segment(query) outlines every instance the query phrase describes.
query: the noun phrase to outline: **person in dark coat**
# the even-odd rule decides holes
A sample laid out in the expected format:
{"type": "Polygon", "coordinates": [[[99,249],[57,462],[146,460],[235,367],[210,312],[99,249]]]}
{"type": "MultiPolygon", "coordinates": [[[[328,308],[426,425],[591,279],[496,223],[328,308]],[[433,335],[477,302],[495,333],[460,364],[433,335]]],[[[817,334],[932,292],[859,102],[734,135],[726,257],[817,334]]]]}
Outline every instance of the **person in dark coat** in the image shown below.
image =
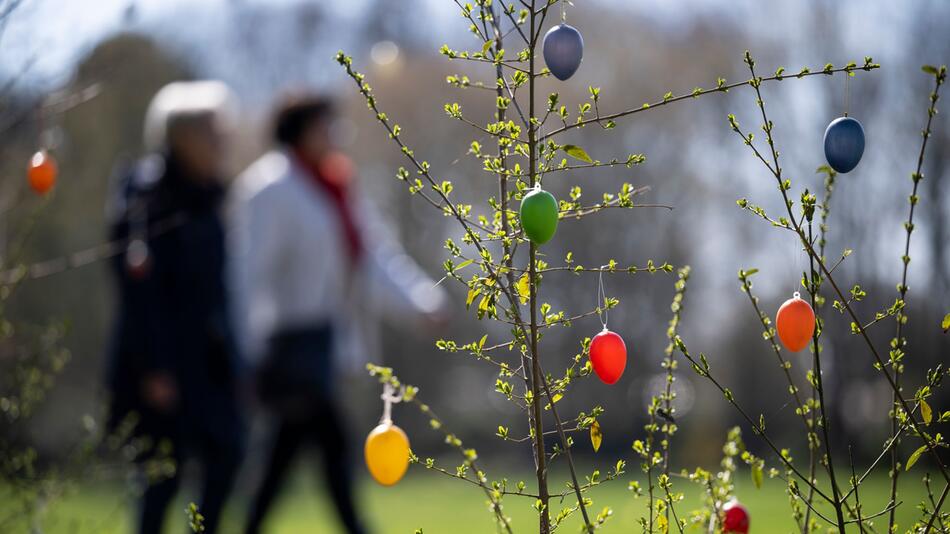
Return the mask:
{"type": "Polygon", "coordinates": [[[114,259],[113,268],[118,287],[119,306],[111,351],[108,382],[112,395],[111,425],[115,428],[131,417],[135,422],[134,435],[150,445],[139,460],[153,459],[170,445],[170,458],[177,465],[174,473],[149,479],[141,503],[138,533],[160,534],[169,504],[178,490],[182,463],[193,460],[199,465],[203,486],[199,506],[207,533],[214,533],[242,456],[245,433],[237,395],[238,361],[225,284],[225,236],[220,213],[225,192],[219,168],[222,154],[222,122],[230,96],[227,87],[217,82],[180,82],[164,87],[152,101],[146,123],[146,143],[154,153],[133,165],[120,181],[113,209],[112,239],[125,244],[125,251],[114,259]]]}

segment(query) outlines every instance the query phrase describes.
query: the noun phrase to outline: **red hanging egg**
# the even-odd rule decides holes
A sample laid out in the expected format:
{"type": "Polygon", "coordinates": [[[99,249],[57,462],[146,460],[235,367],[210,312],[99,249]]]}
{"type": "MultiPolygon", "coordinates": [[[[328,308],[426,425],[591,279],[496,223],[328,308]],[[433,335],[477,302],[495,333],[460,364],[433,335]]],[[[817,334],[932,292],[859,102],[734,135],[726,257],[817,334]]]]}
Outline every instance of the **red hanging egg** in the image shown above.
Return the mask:
{"type": "Polygon", "coordinates": [[[722,509],[723,533],[734,533],[747,534],[749,530],[750,524],[749,514],[745,507],[734,499],[725,504],[722,509]]]}
{"type": "Polygon", "coordinates": [[[126,264],[127,270],[131,278],[137,280],[144,279],[149,273],[151,266],[151,257],[148,246],[144,240],[140,239],[133,239],[129,244],[126,250],[126,264]]]}
{"type": "Polygon", "coordinates": [[[37,193],[41,195],[47,193],[55,185],[58,169],[55,160],[44,150],[39,150],[31,158],[28,166],[27,173],[28,182],[31,188],[37,193]]]}
{"type": "Polygon", "coordinates": [[[776,316],[776,327],[779,338],[784,346],[791,352],[798,352],[808,346],[815,329],[815,315],[809,303],[799,297],[797,291],[791,299],[787,300],[779,309],[776,316]]]}
{"type": "Polygon", "coordinates": [[[627,353],[625,344],[621,336],[605,328],[593,338],[590,344],[589,355],[593,369],[600,379],[607,384],[615,384],[623,374],[627,360],[627,353]]]}

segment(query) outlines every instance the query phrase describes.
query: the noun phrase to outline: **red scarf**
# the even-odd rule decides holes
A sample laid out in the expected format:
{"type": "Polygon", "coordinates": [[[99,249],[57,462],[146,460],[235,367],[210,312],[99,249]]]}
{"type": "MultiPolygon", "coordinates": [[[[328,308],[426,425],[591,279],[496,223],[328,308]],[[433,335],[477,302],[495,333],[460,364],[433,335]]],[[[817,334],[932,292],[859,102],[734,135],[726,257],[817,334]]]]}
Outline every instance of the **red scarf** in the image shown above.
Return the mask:
{"type": "Polygon", "coordinates": [[[307,159],[298,153],[297,160],[306,171],[314,184],[328,196],[335,209],[344,233],[346,249],[350,263],[355,266],[362,257],[363,249],[362,239],[350,201],[353,179],[353,166],[349,158],[338,152],[333,152],[323,157],[317,165],[309,163],[307,159]]]}

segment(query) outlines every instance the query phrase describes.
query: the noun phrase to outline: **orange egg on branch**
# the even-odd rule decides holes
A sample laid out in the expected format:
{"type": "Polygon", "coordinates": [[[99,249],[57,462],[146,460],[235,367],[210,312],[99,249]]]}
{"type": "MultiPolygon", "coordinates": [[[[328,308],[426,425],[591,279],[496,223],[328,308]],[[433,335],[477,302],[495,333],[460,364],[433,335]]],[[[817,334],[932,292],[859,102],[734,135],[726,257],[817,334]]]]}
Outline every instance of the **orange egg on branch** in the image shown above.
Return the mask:
{"type": "Polygon", "coordinates": [[[371,431],[366,440],[364,450],[366,465],[373,478],[380,484],[386,486],[391,486],[399,482],[406,472],[409,464],[410,447],[408,438],[402,429],[388,421],[384,421],[371,431]]]}
{"type": "Polygon", "coordinates": [[[58,170],[55,159],[44,150],[39,150],[31,158],[28,166],[27,173],[28,182],[31,188],[37,193],[42,195],[52,189],[55,184],[58,170]]]}
{"type": "Polygon", "coordinates": [[[790,352],[797,352],[807,347],[812,338],[815,328],[815,315],[809,303],[800,298],[797,291],[793,297],[785,302],[779,309],[776,316],[776,329],[781,342],[790,352]]]}

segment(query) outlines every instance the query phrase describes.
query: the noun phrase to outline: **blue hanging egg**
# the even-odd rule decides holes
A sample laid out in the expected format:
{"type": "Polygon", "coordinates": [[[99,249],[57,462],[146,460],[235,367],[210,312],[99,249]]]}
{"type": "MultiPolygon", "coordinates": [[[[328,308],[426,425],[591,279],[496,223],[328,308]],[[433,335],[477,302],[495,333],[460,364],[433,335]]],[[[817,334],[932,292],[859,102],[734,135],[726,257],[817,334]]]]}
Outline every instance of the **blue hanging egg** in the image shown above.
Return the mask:
{"type": "Polygon", "coordinates": [[[579,67],[583,56],[584,43],[580,32],[572,26],[563,23],[552,28],[546,33],[543,43],[543,55],[548,68],[554,76],[563,81],[571,77],[579,67]]]}
{"type": "Polygon", "coordinates": [[[840,173],[848,173],[857,166],[863,154],[865,146],[865,136],[863,128],[859,121],[849,117],[839,117],[829,124],[824,135],[824,149],[827,162],[834,170],[840,173]]]}

